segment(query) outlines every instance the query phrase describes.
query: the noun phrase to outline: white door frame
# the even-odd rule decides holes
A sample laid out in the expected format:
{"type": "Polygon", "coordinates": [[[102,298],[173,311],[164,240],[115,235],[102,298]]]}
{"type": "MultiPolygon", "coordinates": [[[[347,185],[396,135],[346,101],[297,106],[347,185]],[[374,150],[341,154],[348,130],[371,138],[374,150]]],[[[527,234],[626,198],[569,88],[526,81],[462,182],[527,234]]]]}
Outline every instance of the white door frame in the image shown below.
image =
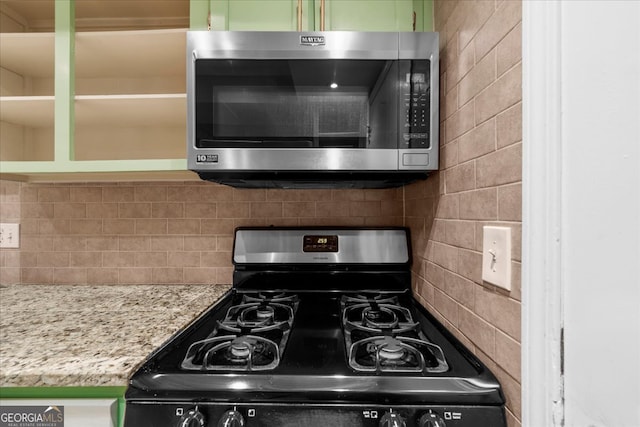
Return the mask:
{"type": "Polygon", "coordinates": [[[636,427],[640,425],[640,241],[640,32],[640,1],[523,0],[523,240],[522,289],[522,419],[524,427],[583,426],[615,426],[636,427]],[[593,369],[601,363],[600,354],[592,349],[598,340],[603,341],[612,357],[605,369],[593,369]]]}
{"type": "Polygon", "coordinates": [[[562,339],[563,321],[563,293],[561,276],[562,164],[561,77],[561,9],[558,1],[531,1],[523,0],[523,221],[522,240],[522,425],[527,427],[542,426],[559,426],[564,424],[562,339]]]}

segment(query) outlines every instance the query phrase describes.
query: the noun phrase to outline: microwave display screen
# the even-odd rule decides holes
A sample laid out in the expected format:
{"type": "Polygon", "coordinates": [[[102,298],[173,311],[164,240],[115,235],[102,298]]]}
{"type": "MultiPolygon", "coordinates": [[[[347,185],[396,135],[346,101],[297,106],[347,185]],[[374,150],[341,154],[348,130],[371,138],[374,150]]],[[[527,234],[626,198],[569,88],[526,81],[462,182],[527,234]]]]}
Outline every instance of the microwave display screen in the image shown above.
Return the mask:
{"type": "Polygon", "coordinates": [[[429,111],[429,74],[430,65],[428,60],[352,60],[341,59],[327,60],[290,60],[202,59],[195,62],[196,83],[195,100],[196,127],[195,144],[198,148],[401,148],[428,147],[429,111]]]}

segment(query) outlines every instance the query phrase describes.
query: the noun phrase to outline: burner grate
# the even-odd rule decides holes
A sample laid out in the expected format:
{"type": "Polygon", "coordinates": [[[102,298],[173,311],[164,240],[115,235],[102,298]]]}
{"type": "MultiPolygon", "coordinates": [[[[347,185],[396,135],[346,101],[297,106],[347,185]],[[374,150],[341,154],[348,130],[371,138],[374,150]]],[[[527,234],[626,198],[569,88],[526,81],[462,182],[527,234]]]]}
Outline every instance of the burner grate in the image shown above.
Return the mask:
{"type": "Polygon", "coordinates": [[[449,368],[441,348],[429,341],[422,331],[419,322],[414,322],[409,309],[401,305],[398,297],[381,294],[367,296],[363,295],[343,296],[341,300],[342,316],[342,323],[348,356],[349,366],[356,371],[365,372],[411,372],[434,373],[446,372],[449,368]]]}
{"type": "Polygon", "coordinates": [[[423,340],[404,337],[394,337],[382,335],[363,339],[353,343],[349,351],[349,364],[358,371],[381,372],[429,372],[433,373],[446,372],[448,369],[441,348],[423,340]]]}
{"type": "Polygon", "coordinates": [[[188,370],[213,371],[257,371],[274,369],[279,365],[293,322],[299,299],[294,295],[263,293],[242,296],[240,303],[229,308],[223,320],[217,322],[217,326],[206,339],[191,344],[181,364],[182,368],[188,370]]]}
{"type": "Polygon", "coordinates": [[[278,364],[280,359],[278,346],[275,342],[263,337],[250,335],[239,336],[231,335],[210,338],[195,343],[191,345],[182,364],[182,369],[197,370],[242,370],[253,371],[274,369],[278,364]]]}

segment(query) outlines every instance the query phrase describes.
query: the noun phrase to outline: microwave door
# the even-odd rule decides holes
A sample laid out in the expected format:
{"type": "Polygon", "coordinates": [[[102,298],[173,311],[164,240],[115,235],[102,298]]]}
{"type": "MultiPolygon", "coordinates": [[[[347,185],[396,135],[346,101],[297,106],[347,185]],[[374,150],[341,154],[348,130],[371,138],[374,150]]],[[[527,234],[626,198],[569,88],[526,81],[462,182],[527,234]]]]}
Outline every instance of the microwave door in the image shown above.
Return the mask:
{"type": "MultiPolygon", "coordinates": [[[[196,109],[198,128],[197,147],[205,148],[369,148],[372,96],[377,97],[381,90],[389,92],[394,83],[379,83],[393,74],[393,62],[368,60],[207,60],[195,65],[199,77],[198,81],[196,109]]],[[[385,138],[388,148],[396,148],[396,144],[385,138]]]]}

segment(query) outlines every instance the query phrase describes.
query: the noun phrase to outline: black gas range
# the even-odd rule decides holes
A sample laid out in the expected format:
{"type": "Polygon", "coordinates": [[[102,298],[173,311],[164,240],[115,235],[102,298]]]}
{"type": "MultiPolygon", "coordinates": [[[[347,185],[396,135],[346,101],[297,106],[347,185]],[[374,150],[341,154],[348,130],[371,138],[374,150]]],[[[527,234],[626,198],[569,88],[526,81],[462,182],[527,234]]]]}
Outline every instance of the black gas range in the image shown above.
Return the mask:
{"type": "Polygon", "coordinates": [[[238,228],[235,234],[233,255],[234,269],[233,288],[207,311],[151,355],[131,379],[126,394],[125,427],[337,426],[506,427],[503,392],[493,374],[410,295],[410,242],[406,228],[347,229],[311,228],[238,228]]]}

